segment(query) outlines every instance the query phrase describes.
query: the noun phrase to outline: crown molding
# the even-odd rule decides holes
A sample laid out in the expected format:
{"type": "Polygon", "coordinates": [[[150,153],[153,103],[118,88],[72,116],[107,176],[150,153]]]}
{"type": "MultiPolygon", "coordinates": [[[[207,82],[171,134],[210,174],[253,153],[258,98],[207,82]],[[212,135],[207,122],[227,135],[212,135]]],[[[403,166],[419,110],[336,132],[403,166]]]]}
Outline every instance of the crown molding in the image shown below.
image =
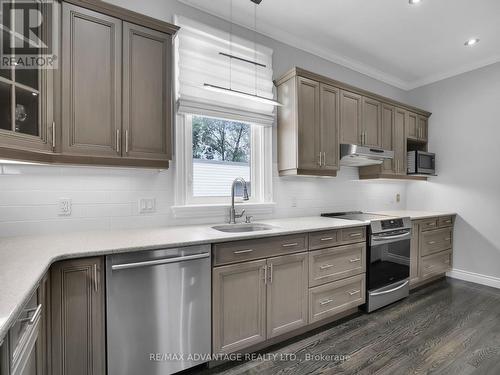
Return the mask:
{"type": "MultiPolygon", "coordinates": [[[[466,65],[456,69],[431,75],[414,81],[408,81],[404,80],[361,62],[338,54],[331,50],[325,50],[325,48],[303,38],[298,37],[271,25],[261,25],[257,33],[292,47],[319,57],[387,84],[403,90],[408,91],[449,78],[490,65],[495,63],[500,62],[500,55],[478,62],[466,65]]],[[[177,0],[181,3],[185,5],[229,22],[227,19],[205,7],[193,4],[188,0],[177,0]]],[[[253,30],[246,25],[239,22],[234,22],[234,24],[249,30],[253,30]]]]}

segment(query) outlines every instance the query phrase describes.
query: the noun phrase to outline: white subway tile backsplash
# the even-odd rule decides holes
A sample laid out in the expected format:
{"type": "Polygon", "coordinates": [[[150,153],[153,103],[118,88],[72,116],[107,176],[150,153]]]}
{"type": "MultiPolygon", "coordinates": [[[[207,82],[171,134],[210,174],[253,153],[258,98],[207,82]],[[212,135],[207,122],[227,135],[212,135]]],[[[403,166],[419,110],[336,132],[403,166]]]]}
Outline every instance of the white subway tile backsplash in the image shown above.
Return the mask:
{"type": "MultiPolygon", "coordinates": [[[[222,217],[207,217],[174,219],[171,208],[174,204],[174,174],[172,170],[165,171],[138,169],[18,165],[0,166],[0,236],[5,236],[103,229],[120,229],[205,223],[222,221],[222,217]],[[154,198],[156,202],[156,212],[149,214],[139,214],[139,202],[140,198],[154,198]],[[58,215],[58,202],[60,198],[67,198],[72,200],[72,216],[63,217],[58,215]]],[[[273,194],[276,205],[271,214],[257,214],[256,220],[272,217],[284,217],[318,215],[323,212],[359,210],[392,210],[405,208],[406,183],[387,181],[359,181],[357,168],[342,168],[337,178],[293,177],[281,178],[276,175],[276,164],[273,180],[273,194]],[[401,202],[396,203],[396,193],[402,194],[401,202]]]]}

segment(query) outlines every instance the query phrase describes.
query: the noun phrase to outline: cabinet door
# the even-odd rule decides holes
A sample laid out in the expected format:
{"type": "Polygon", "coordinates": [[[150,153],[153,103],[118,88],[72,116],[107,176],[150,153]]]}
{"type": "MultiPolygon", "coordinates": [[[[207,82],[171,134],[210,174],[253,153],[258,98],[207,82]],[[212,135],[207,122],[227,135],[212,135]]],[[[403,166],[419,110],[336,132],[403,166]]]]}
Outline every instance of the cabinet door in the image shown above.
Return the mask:
{"type": "Polygon", "coordinates": [[[426,117],[419,115],[417,120],[418,134],[418,138],[422,141],[427,141],[428,137],[428,120],[426,117]]]}
{"type": "MultiPolygon", "coordinates": [[[[52,151],[53,89],[53,70],[43,67],[37,68],[28,68],[20,65],[0,70],[0,146],[17,150],[38,151],[52,151]]],[[[56,8],[57,4],[45,4],[39,1],[37,6],[43,17],[43,22],[40,26],[40,37],[51,36],[51,20],[53,16],[49,11],[56,8]]],[[[15,31],[22,32],[22,25],[5,25],[15,31]]],[[[30,7],[35,5],[33,1],[30,7]]],[[[5,43],[9,42],[6,37],[5,43]]]]}
{"type": "Polygon", "coordinates": [[[406,175],[407,166],[406,165],[406,140],[405,133],[407,117],[407,113],[404,109],[396,108],[395,113],[395,118],[393,130],[393,147],[394,152],[393,169],[394,173],[400,175],[406,175]]]}
{"type": "Polygon", "coordinates": [[[361,124],[362,102],[362,96],[346,91],[341,91],[340,108],[340,143],[355,144],[361,144],[360,133],[361,124]]]}
{"type": "Polygon", "coordinates": [[[102,156],[109,157],[121,155],[120,141],[121,135],[121,78],[122,55],[121,44],[122,24],[120,20],[63,2],[62,29],[62,103],[62,150],[65,154],[89,156],[102,156]]]}
{"type": "MultiPolygon", "coordinates": [[[[394,128],[395,114],[395,108],[392,106],[384,104],[382,107],[382,120],[381,124],[382,140],[382,145],[381,145],[384,150],[391,150],[395,151],[394,146],[394,141],[395,141],[393,132],[394,128]]],[[[394,158],[394,160],[385,160],[382,165],[382,173],[393,173],[396,162],[394,158]]]]}
{"type": "Polygon", "coordinates": [[[123,155],[127,157],[163,160],[171,160],[171,135],[172,113],[171,77],[172,63],[171,59],[172,45],[171,36],[163,33],[125,22],[123,26],[123,129],[124,133],[123,142],[123,155]]]}
{"type": "Polygon", "coordinates": [[[414,139],[418,139],[418,127],[417,114],[411,112],[407,112],[407,117],[408,115],[407,122],[407,137],[410,138],[414,139]]]}
{"type": "Polygon", "coordinates": [[[266,279],[266,259],[213,268],[213,328],[213,349],[215,353],[227,353],[236,351],[261,342],[266,339],[266,279]]]}
{"type": "Polygon", "coordinates": [[[105,315],[103,259],[99,257],[64,261],[54,264],[51,270],[51,296],[52,318],[51,322],[52,342],[52,375],[80,375],[105,374],[105,315]]]}
{"type": "Polygon", "coordinates": [[[412,236],[410,244],[410,286],[419,282],[419,266],[420,262],[419,247],[419,241],[420,233],[419,226],[417,222],[412,222],[412,236]]]}
{"type": "Polygon", "coordinates": [[[308,294],[308,266],[306,253],[283,256],[268,259],[267,310],[267,339],[272,338],[301,327],[307,324],[307,312],[308,308],[307,304],[308,294]]]}
{"type": "Polygon", "coordinates": [[[312,170],[320,169],[320,122],[320,84],[315,81],[301,77],[299,77],[297,82],[298,86],[297,90],[298,94],[298,159],[299,169],[312,170]]]}
{"type": "Polygon", "coordinates": [[[382,147],[382,143],[381,139],[382,135],[381,128],[381,103],[378,101],[369,98],[363,97],[362,128],[362,144],[373,147],[382,147]]]}
{"type": "Polygon", "coordinates": [[[321,152],[323,152],[323,162],[322,167],[326,169],[337,170],[339,165],[339,151],[338,146],[339,142],[338,138],[339,120],[340,113],[339,106],[339,100],[340,90],[332,86],[321,84],[320,87],[320,107],[321,115],[320,122],[321,126],[320,135],[321,152]]]}

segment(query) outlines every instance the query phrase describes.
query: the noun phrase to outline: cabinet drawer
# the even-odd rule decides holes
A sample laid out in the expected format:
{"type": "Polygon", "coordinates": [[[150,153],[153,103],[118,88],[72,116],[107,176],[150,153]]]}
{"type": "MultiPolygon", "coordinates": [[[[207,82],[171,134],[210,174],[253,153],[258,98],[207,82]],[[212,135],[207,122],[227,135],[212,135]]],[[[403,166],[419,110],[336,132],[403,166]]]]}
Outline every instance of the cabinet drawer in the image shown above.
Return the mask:
{"type": "Polygon", "coordinates": [[[420,274],[421,279],[425,279],[433,276],[447,272],[451,269],[452,261],[452,250],[448,250],[442,252],[421,258],[421,267],[420,265],[421,276],[420,274]]]}
{"type": "Polygon", "coordinates": [[[300,234],[265,238],[250,240],[239,241],[217,244],[213,245],[214,255],[214,266],[245,261],[304,251],[307,251],[307,234],[302,233],[300,234]]]}
{"type": "Polygon", "coordinates": [[[343,244],[348,243],[352,243],[365,241],[366,239],[366,228],[367,227],[363,226],[362,227],[358,227],[348,228],[341,229],[341,241],[343,244]]]}
{"type": "Polygon", "coordinates": [[[350,245],[342,246],[314,251],[309,253],[309,287],[316,286],[348,277],[360,274],[365,272],[366,264],[366,243],[359,243],[350,245]]]}
{"type": "Polygon", "coordinates": [[[420,245],[420,255],[424,256],[432,254],[452,248],[452,228],[444,228],[425,232],[421,234],[420,245]]]}
{"type": "Polygon", "coordinates": [[[23,351],[33,332],[36,328],[40,319],[41,313],[42,305],[39,301],[37,292],[35,291],[23,308],[16,321],[9,331],[10,358],[13,364],[18,362],[23,351]]]}
{"type": "Polygon", "coordinates": [[[340,243],[340,230],[328,230],[330,231],[313,232],[309,234],[309,249],[312,250],[320,249],[329,247],[334,246],[340,243]]]}
{"type": "Polygon", "coordinates": [[[421,232],[435,229],[438,227],[438,219],[436,218],[429,218],[431,219],[426,219],[419,222],[420,226],[420,230],[421,232]]]}
{"type": "Polygon", "coordinates": [[[444,216],[438,218],[438,226],[441,227],[446,227],[453,226],[453,217],[451,216],[444,216]]]}
{"type": "Polygon", "coordinates": [[[346,310],[359,306],[365,302],[365,274],[361,274],[356,276],[309,289],[309,324],[340,313],[346,310]]]}

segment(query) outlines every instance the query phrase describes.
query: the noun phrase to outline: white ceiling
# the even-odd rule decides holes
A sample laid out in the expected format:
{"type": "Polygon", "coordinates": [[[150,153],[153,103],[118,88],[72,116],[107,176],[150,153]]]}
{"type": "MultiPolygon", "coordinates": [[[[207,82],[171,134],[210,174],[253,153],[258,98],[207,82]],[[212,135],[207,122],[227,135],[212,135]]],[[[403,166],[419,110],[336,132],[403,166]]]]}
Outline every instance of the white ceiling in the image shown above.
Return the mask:
{"type": "MultiPolygon", "coordinates": [[[[400,88],[407,90],[500,61],[500,0],[422,0],[422,4],[410,6],[406,0],[263,0],[257,9],[257,29],[260,33],[345,66],[400,88]],[[480,38],[480,43],[473,47],[465,47],[463,42],[472,37],[480,38]]],[[[230,20],[230,0],[178,0],[184,3],[225,19],[230,20]]],[[[250,0],[233,0],[233,22],[242,26],[253,28],[254,18],[254,7],[250,0]]]]}

